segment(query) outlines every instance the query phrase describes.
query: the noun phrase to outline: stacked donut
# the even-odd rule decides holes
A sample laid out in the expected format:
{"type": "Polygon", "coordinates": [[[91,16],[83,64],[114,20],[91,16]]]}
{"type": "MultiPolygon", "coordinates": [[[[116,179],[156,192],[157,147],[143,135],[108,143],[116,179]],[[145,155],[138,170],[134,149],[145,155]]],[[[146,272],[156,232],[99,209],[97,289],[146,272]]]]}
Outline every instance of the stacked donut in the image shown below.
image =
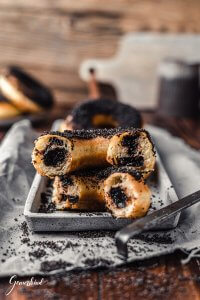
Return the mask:
{"type": "Polygon", "coordinates": [[[37,80],[18,67],[13,67],[6,68],[3,73],[0,77],[0,120],[4,119],[8,119],[23,114],[38,113],[47,109],[51,108],[53,104],[53,97],[49,89],[37,80]]]}
{"type": "Polygon", "coordinates": [[[57,209],[66,209],[90,211],[108,209],[115,217],[130,218],[134,218],[144,216],[148,210],[150,203],[150,190],[145,181],[154,169],[155,161],[155,150],[149,134],[146,130],[142,129],[129,128],[66,130],[63,132],[51,132],[43,134],[35,141],[35,146],[33,150],[32,159],[33,164],[37,171],[43,176],[47,176],[54,179],[54,187],[52,200],[55,204],[57,209]]]}

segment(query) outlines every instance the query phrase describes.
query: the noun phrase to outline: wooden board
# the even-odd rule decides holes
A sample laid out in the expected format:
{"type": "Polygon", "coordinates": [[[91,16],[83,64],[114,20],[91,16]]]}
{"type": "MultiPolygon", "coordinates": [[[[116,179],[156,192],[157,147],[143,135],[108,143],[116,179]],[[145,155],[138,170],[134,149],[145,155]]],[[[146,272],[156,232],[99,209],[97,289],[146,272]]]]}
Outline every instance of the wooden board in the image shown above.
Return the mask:
{"type": "Polygon", "coordinates": [[[109,59],[89,59],[83,62],[80,68],[80,75],[83,80],[88,81],[91,76],[89,71],[91,68],[95,70],[96,77],[98,81],[110,83],[116,89],[119,100],[125,103],[130,104],[138,108],[145,108],[155,109],[157,106],[158,98],[157,100],[159,81],[159,66],[162,61],[167,58],[172,58],[181,59],[190,62],[200,62],[200,35],[188,34],[170,34],[148,33],[130,33],[122,38],[119,43],[119,48],[115,56],[109,59]]]}

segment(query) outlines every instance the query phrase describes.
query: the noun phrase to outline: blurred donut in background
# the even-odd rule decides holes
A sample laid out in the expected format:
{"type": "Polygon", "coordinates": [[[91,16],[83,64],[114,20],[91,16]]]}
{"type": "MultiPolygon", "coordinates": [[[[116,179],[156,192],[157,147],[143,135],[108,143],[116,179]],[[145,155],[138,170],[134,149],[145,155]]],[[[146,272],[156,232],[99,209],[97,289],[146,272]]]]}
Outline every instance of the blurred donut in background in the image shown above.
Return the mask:
{"type": "MultiPolygon", "coordinates": [[[[2,96],[7,100],[7,104],[11,105],[1,105],[9,110],[10,106],[10,113],[12,116],[12,112],[16,111],[18,110],[21,114],[26,113],[36,113],[52,108],[54,102],[52,94],[50,90],[40,82],[32,76],[19,67],[15,66],[10,66],[5,69],[3,73],[0,77],[0,89],[2,96]]],[[[6,113],[4,117],[6,119],[6,113]]],[[[3,115],[3,110],[1,114],[3,115]]]]}
{"type": "Polygon", "coordinates": [[[117,101],[109,99],[99,99],[93,100],[85,101],[75,107],[67,117],[63,126],[63,129],[73,130],[76,129],[83,129],[106,128],[114,128],[119,127],[128,128],[126,127],[141,128],[142,126],[142,120],[140,112],[131,106],[126,104],[121,103],[117,101]]]}
{"type": "Polygon", "coordinates": [[[101,95],[100,89],[95,76],[95,70],[90,68],[90,73],[91,77],[88,83],[88,88],[89,100],[82,102],[75,106],[62,124],[60,130],[62,131],[66,130],[83,129],[114,128],[121,127],[125,128],[129,127],[136,128],[142,128],[142,118],[140,112],[132,106],[122,103],[113,99],[106,98],[101,95]]]}
{"type": "Polygon", "coordinates": [[[0,96],[0,120],[2,120],[15,117],[21,114],[21,111],[15,107],[15,106],[10,103],[9,103],[8,99],[6,99],[1,93],[0,96]]]}

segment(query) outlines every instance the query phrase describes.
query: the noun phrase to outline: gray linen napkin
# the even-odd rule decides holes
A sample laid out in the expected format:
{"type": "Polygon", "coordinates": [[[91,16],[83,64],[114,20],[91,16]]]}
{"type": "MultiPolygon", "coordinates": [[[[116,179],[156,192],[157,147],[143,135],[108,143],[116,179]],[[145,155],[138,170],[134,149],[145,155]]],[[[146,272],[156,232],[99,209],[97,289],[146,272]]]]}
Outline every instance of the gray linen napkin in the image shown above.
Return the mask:
{"type": "MultiPolygon", "coordinates": [[[[0,276],[10,276],[14,274],[19,276],[39,274],[50,274],[59,272],[63,270],[70,270],[80,268],[84,269],[95,268],[100,266],[111,267],[120,265],[124,262],[118,257],[115,245],[114,236],[114,232],[101,232],[59,233],[34,233],[29,231],[23,215],[24,204],[35,172],[31,164],[31,153],[33,145],[33,141],[36,136],[28,121],[21,121],[12,127],[5,138],[0,147],[0,268],[0,276]]],[[[200,221],[199,217],[200,209],[200,204],[197,204],[182,214],[177,228],[169,231],[145,233],[136,238],[131,240],[129,244],[129,257],[128,262],[149,258],[173,252],[176,249],[182,249],[185,251],[192,251],[189,258],[200,250],[200,221]]],[[[200,153],[192,149],[184,143],[181,139],[173,137],[166,131],[149,125],[147,129],[151,132],[156,144],[159,152],[177,193],[180,198],[199,189],[200,177],[200,153]]]]}

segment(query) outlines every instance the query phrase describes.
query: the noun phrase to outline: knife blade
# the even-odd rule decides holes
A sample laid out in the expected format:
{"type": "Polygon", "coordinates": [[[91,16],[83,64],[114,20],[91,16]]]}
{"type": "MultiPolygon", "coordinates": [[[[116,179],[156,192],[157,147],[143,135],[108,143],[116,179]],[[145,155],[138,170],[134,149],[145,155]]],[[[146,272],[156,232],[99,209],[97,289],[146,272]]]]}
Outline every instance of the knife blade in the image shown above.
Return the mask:
{"type": "Polygon", "coordinates": [[[115,238],[115,240],[117,248],[119,255],[126,259],[128,258],[128,249],[127,244],[130,238],[131,238],[138,234],[153,228],[159,223],[162,223],[168,219],[176,214],[200,201],[200,190],[197,191],[169,205],[140,219],[136,220],[116,233],[115,238]]]}

